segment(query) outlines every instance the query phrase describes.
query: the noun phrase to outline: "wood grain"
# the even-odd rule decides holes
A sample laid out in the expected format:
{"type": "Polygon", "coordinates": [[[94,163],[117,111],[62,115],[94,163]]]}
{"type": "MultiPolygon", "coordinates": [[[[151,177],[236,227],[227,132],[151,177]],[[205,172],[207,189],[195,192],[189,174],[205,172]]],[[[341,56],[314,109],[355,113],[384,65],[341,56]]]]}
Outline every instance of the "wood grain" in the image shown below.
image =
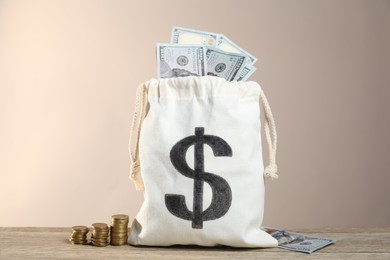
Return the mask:
{"type": "Polygon", "coordinates": [[[291,230],[315,236],[336,239],[336,243],[318,251],[310,255],[276,248],[260,249],[238,249],[226,247],[208,248],[193,246],[157,247],[110,246],[101,248],[85,245],[72,245],[67,241],[71,228],[10,228],[0,227],[0,259],[122,259],[150,259],[154,258],[163,259],[304,259],[308,258],[315,259],[390,259],[390,228],[341,229],[291,230]]]}

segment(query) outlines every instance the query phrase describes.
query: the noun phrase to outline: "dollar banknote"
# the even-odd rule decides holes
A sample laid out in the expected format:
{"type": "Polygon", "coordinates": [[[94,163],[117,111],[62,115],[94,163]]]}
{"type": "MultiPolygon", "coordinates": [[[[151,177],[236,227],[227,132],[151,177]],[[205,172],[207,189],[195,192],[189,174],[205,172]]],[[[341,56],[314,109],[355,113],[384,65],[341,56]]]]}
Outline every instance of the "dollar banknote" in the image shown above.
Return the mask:
{"type": "Polygon", "coordinates": [[[304,235],[299,233],[291,232],[286,231],[272,228],[263,228],[265,231],[278,240],[278,247],[289,250],[307,253],[313,253],[313,252],[331,244],[336,241],[332,239],[313,237],[304,235]]]}
{"type": "Polygon", "coordinates": [[[219,49],[214,47],[208,46],[206,51],[207,65],[207,75],[217,76],[224,78],[229,81],[234,80],[238,74],[242,69],[243,65],[245,64],[247,59],[245,55],[238,54],[225,52],[219,49]]]}
{"type": "Polygon", "coordinates": [[[206,46],[202,45],[189,45],[167,44],[157,44],[157,66],[158,76],[161,78],[167,78],[189,76],[204,76],[207,74],[206,65],[206,46]]]}
{"type": "MultiPolygon", "coordinates": [[[[242,48],[222,34],[186,28],[180,27],[172,27],[171,40],[169,48],[169,53],[178,58],[182,55],[182,50],[189,46],[197,46],[204,45],[206,56],[205,70],[207,74],[225,78],[227,80],[246,81],[256,70],[255,64],[258,59],[242,48]],[[177,48],[175,51],[175,45],[177,48]]],[[[180,66],[182,62],[178,62],[173,59],[169,61],[160,59],[165,56],[158,49],[158,73],[161,78],[173,77],[191,75],[201,75],[201,72],[196,72],[196,65],[191,69],[180,66]]],[[[199,55],[197,57],[193,56],[191,57],[193,60],[205,58],[199,55]]],[[[200,65],[204,62],[201,60],[196,64],[200,65]]],[[[196,61],[191,64],[195,65],[196,61]]]]}
{"type": "Polygon", "coordinates": [[[187,28],[178,27],[174,27],[172,28],[171,39],[171,43],[176,44],[201,44],[209,46],[216,46],[216,42],[217,40],[218,34],[210,32],[195,30],[187,28]]]}
{"type": "Polygon", "coordinates": [[[252,65],[257,62],[257,58],[246,51],[240,47],[232,41],[222,34],[219,34],[217,40],[217,46],[218,48],[227,52],[244,54],[250,58],[250,61],[252,65]]]}
{"type": "Polygon", "coordinates": [[[253,65],[246,63],[248,64],[245,64],[238,74],[238,77],[235,78],[235,80],[240,81],[245,81],[256,71],[256,67],[253,66],[253,65]]]}

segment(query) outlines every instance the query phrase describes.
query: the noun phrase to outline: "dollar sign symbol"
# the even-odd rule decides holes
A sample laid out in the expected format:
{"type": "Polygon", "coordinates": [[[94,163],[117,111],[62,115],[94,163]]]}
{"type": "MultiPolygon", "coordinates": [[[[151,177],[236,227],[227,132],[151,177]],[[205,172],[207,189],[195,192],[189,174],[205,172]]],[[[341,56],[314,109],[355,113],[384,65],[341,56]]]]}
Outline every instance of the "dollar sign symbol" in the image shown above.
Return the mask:
{"type": "Polygon", "coordinates": [[[215,156],[232,156],[232,152],[231,148],[226,141],[219,137],[211,135],[204,135],[204,127],[195,127],[195,135],[186,137],[174,145],[170,153],[170,158],[173,165],[183,176],[194,179],[193,194],[193,212],[187,208],[184,195],[170,194],[165,194],[165,203],[168,210],[175,216],[183,219],[192,221],[192,229],[203,229],[203,221],[214,220],[219,218],[226,214],[231,205],[232,197],[231,189],[226,180],[219,176],[204,171],[204,144],[209,145],[212,149],[215,156]],[[208,183],[212,190],[212,200],[210,206],[203,212],[203,190],[204,182],[208,183]],[[188,148],[194,144],[194,170],[189,167],[186,161],[186,153],[188,148]]]}

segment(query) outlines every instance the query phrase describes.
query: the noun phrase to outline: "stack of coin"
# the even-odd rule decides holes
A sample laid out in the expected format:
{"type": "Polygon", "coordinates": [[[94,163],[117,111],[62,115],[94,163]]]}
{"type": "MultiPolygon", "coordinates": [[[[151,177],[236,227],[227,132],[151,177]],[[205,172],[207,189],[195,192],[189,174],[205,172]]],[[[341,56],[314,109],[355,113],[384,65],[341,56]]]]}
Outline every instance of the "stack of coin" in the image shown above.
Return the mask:
{"type": "Polygon", "coordinates": [[[128,236],[128,231],[129,215],[119,214],[118,215],[114,215],[112,216],[111,229],[111,235],[110,244],[114,246],[118,246],[125,245],[127,244],[128,236]]]}
{"type": "Polygon", "coordinates": [[[75,244],[86,244],[88,243],[87,234],[89,232],[89,228],[85,226],[76,226],[72,227],[72,233],[69,239],[70,243],[75,244]]]}
{"type": "Polygon", "coordinates": [[[110,243],[108,242],[109,232],[109,228],[107,224],[103,223],[95,223],[93,224],[92,225],[92,234],[91,239],[92,245],[102,247],[106,246],[110,243]]]}

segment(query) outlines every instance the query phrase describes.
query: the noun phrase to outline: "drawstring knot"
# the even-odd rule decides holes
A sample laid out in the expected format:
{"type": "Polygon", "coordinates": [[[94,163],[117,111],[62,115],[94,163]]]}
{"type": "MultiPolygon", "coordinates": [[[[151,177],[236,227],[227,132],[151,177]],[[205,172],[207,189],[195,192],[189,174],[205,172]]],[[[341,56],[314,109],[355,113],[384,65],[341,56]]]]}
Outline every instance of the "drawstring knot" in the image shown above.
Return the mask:
{"type": "Polygon", "coordinates": [[[132,180],[136,179],[136,177],[139,173],[140,175],[140,162],[138,161],[134,161],[131,166],[130,172],[130,176],[132,180]]]}
{"type": "Polygon", "coordinates": [[[278,168],[277,170],[277,165],[275,164],[271,164],[267,166],[264,170],[264,177],[269,178],[271,178],[271,180],[277,179],[280,177],[277,174],[278,168]]]}

